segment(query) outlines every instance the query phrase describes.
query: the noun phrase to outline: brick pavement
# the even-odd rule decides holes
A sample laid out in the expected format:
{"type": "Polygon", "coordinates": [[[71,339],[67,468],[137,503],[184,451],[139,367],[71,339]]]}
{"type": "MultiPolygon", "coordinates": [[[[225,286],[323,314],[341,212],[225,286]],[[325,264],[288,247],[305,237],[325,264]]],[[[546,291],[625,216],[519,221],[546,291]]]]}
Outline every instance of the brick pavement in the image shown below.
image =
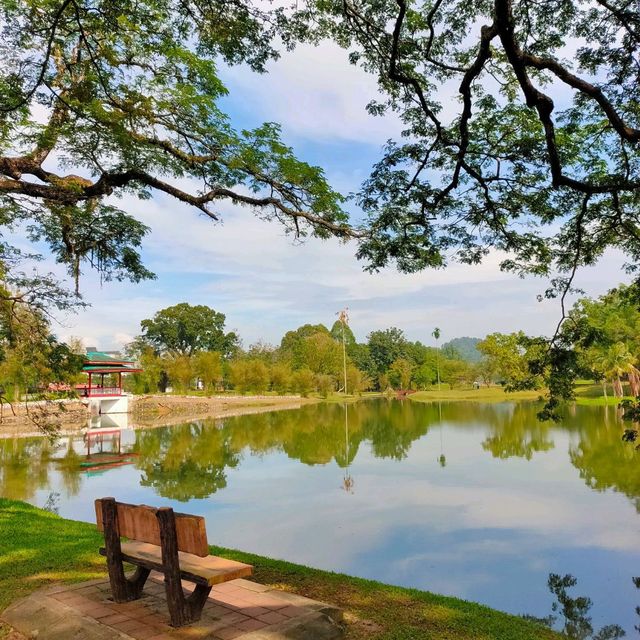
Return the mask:
{"type": "MultiPolygon", "coordinates": [[[[71,585],[62,585],[50,587],[29,597],[34,602],[12,605],[3,615],[4,620],[26,635],[35,633],[42,640],[72,637],[119,638],[139,640],[182,640],[206,638],[210,640],[231,640],[235,638],[264,638],[307,637],[311,640],[319,637],[340,638],[341,611],[329,605],[274,589],[245,579],[240,579],[214,586],[206,604],[199,622],[177,629],[170,627],[162,575],[152,573],[140,600],[119,604],[112,601],[108,579],[104,579],[71,585]],[[70,618],[86,621],[84,635],[71,636],[69,630],[70,618]],[[311,628],[324,621],[327,626],[327,636],[318,635],[318,630],[304,634],[305,624],[309,623],[311,628]],[[50,611],[40,614],[42,625],[38,626],[38,605],[46,605],[48,601],[50,611]],[[56,618],[56,609],[64,613],[56,618]],[[55,635],[58,627],[63,633],[55,635]],[[96,632],[90,635],[88,628],[96,632]]],[[[185,592],[194,586],[184,582],[185,592]]]]}

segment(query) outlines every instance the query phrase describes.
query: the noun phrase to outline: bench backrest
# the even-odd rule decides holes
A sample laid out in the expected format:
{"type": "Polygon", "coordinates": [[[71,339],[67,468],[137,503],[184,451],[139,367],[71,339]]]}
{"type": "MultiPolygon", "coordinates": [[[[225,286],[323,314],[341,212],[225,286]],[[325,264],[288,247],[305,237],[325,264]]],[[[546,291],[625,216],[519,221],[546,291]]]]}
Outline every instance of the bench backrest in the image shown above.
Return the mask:
{"type": "MultiPolygon", "coordinates": [[[[156,517],[157,509],[144,505],[134,505],[116,502],[119,535],[132,540],[136,540],[160,546],[160,533],[158,521],[156,517]]],[[[176,530],[178,550],[205,558],[209,554],[204,517],[185,514],[175,513],[176,530]]],[[[97,526],[100,531],[104,531],[102,512],[102,499],[96,499],[95,504],[97,526]]]]}

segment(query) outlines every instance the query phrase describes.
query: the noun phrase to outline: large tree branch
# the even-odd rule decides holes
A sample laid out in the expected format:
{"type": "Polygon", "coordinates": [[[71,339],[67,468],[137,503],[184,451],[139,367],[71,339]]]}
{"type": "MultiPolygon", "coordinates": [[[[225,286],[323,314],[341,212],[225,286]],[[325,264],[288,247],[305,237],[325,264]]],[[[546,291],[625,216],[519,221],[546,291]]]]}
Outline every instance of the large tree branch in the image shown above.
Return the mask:
{"type": "Polygon", "coordinates": [[[496,22],[503,47],[525,97],[528,106],[536,109],[540,120],[544,128],[546,144],[553,185],[558,186],[566,186],[586,194],[610,193],[615,190],[635,190],[640,188],[640,183],[636,182],[631,183],[614,181],[599,183],[588,182],[572,178],[564,174],[556,139],[554,122],[552,116],[554,104],[552,99],[534,86],[526,70],[527,64],[526,57],[516,42],[514,30],[515,26],[512,11],[512,0],[495,0],[495,7],[496,22]]]}
{"type": "MultiPolygon", "coordinates": [[[[228,199],[235,203],[261,208],[270,207],[294,221],[304,220],[315,227],[322,228],[338,236],[360,238],[366,236],[365,232],[357,230],[345,224],[335,223],[319,215],[289,206],[286,201],[273,196],[254,196],[242,194],[222,186],[216,186],[203,194],[195,195],[178,188],[143,171],[134,169],[121,172],[104,172],[95,183],[77,176],[55,177],[56,184],[43,184],[12,178],[0,180],[0,193],[14,194],[26,196],[64,205],[73,205],[79,202],[110,195],[117,189],[135,185],[145,186],[165,193],[180,201],[195,207],[213,220],[219,220],[218,215],[210,209],[209,204],[219,200],[228,199]]],[[[53,174],[46,173],[47,180],[52,181],[53,174]]],[[[0,159],[0,171],[2,171],[2,159],[0,159]]]]}
{"type": "Polygon", "coordinates": [[[595,100],[604,112],[615,131],[624,139],[633,143],[640,141],[640,129],[634,128],[626,124],[614,106],[607,98],[599,87],[573,74],[565,67],[553,59],[540,57],[519,51],[520,58],[525,65],[541,70],[549,70],[568,85],[595,100]]]}

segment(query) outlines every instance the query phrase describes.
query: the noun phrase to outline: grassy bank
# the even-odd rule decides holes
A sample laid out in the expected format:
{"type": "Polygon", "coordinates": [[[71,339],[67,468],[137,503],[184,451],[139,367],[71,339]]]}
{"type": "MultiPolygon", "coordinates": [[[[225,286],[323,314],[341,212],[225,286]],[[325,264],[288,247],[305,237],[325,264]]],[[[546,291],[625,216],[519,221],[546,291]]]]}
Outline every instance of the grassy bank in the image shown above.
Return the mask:
{"type": "Polygon", "coordinates": [[[494,386],[489,387],[482,387],[478,389],[449,389],[443,387],[439,392],[437,388],[424,391],[419,391],[408,396],[411,400],[416,401],[427,402],[437,400],[458,401],[462,400],[467,401],[475,400],[485,402],[498,402],[522,400],[535,400],[539,399],[543,392],[539,391],[528,391],[506,392],[502,387],[494,386]]]}
{"type": "MultiPolygon", "coordinates": [[[[255,566],[254,580],[316,599],[331,602],[343,608],[347,621],[346,637],[351,640],[389,640],[502,639],[524,640],[561,638],[557,634],[527,621],[473,603],[414,590],[399,588],[217,547],[211,547],[211,553],[251,563],[255,566]]],[[[80,581],[102,576],[105,571],[104,560],[96,552],[102,540],[94,525],[64,519],[24,503],[0,498],[0,611],[14,600],[50,583],[80,581]]]]}
{"type": "MultiPolygon", "coordinates": [[[[451,389],[443,387],[439,392],[437,388],[424,391],[420,391],[408,396],[411,400],[424,402],[439,401],[464,401],[499,402],[525,400],[538,400],[544,397],[546,390],[508,392],[499,386],[483,387],[476,389],[471,388],[463,389],[451,389]]],[[[578,381],[574,389],[575,393],[575,401],[578,405],[599,406],[619,404],[622,399],[613,397],[610,392],[605,398],[601,385],[588,381],[578,381]]]]}

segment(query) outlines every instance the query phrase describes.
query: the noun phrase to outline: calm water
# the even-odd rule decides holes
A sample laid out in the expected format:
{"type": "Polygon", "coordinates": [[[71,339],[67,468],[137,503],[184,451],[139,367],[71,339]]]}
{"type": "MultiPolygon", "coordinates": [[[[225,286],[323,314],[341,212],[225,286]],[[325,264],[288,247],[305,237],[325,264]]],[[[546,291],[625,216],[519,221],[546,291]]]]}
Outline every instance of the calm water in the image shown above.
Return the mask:
{"type": "Polygon", "coordinates": [[[0,495],[56,508],[63,517],[94,521],[93,500],[108,494],[129,502],[174,506],[206,517],[209,542],[328,569],[475,600],[514,613],[549,615],[553,599],[545,586],[549,572],[573,574],[579,581],[572,594],[591,597],[594,628],[613,622],[624,626],[629,637],[637,637],[639,592],[631,578],[640,574],[640,454],[621,440],[622,425],[614,409],[578,407],[560,426],[536,421],[536,405],[525,403],[477,404],[473,403],[427,404],[381,400],[349,406],[315,405],[296,410],[181,424],[171,427],[123,432],[119,443],[114,435],[88,446],[82,436],[63,438],[53,445],[40,438],[0,440],[0,495]]]}

